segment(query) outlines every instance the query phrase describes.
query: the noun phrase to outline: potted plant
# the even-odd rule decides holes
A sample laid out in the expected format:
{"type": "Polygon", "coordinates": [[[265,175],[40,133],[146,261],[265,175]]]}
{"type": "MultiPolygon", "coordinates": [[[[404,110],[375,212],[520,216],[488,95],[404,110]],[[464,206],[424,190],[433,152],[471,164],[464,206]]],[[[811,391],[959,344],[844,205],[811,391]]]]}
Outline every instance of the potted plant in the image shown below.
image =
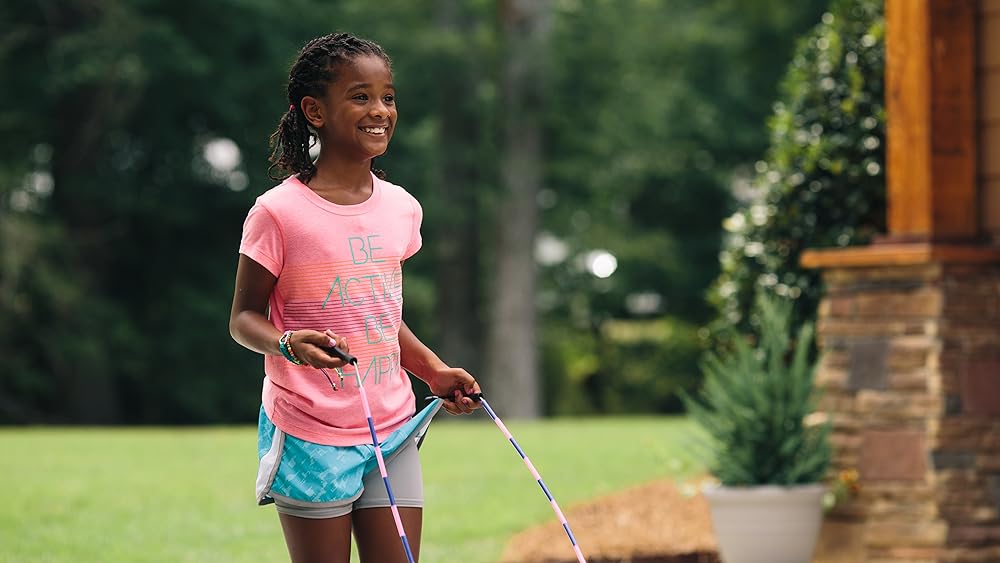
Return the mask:
{"type": "Polygon", "coordinates": [[[704,430],[708,469],[720,485],[705,488],[721,557],[725,563],[808,563],[812,556],[822,520],[823,482],[830,464],[829,425],[809,425],[806,418],[814,412],[818,397],[814,383],[815,361],[811,359],[812,324],[802,325],[793,337],[791,323],[792,302],[760,291],[755,298],[756,328],[752,334],[737,336],[723,353],[707,353],[702,368],[705,378],[698,397],[683,397],[691,417],[704,430]]]}

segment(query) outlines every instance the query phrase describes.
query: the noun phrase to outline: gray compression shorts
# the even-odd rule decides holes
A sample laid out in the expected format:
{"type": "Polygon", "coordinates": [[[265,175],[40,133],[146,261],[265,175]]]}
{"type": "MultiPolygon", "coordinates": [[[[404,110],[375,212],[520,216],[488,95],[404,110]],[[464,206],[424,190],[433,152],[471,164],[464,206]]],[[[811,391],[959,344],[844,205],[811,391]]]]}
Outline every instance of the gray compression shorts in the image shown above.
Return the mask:
{"type": "MultiPolygon", "coordinates": [[[[422,508],[424,500],[421,465],[416,441],[411,439],[386,461],[387,472],[397,506],[422,508]]],[[[281,513],[306,518],[317,519],[332,518],[346,515],[355,510],[390,506],[389,498],[379,470],[377,469],[366,474],[363,480],[363,490],[361,496],[352,503],[346,503],[340,506],[306,506],[286,503],[280,497],[275,499],[276,510],[281,513]]]]}
{"type": "MultiPolygon", "coordinates": [[[[316,444],[286,434],[273,425],[262,407],[260,412],[258,430],[258,453],[260,460],[257,479],[257,499],[259,504],[275,503],[279,512],[309,518],[330,518],[345,515],[355,509],[391,506],[377,465],[373,446],[364,444],[340,447],[316,444]]],[[[422,475],[418,447],[432,418],[440,409],[441,401],[436,399],[380,443],[397,506],[408,507],[423,507],[422,475]]]]}

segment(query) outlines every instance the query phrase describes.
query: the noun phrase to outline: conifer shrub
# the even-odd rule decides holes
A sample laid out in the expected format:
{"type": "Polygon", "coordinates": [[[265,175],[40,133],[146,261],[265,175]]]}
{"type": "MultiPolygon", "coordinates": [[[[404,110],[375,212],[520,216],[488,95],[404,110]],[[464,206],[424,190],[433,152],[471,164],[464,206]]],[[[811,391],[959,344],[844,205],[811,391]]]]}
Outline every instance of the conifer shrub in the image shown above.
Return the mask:
{"type": "Polygon", "coordinates": [[[822,482],[831,460],[828,423],[807,424],[808,418],[815,410],[819,396],[814,384],[815,363],[810,352],[813,335],[813,323],[804,323],[796,331],[792,324],[792,301],[758,289],[755,301],[755,313],[759,321],[754,332],[737,335],[731,339],[732,345],[723,351],[706,353],[703,363],[704,383],[697,395],[685,395],[684,400],[689,414],[705,433],[705,461],[710,472],[725,486],[783,485],[787,486],[822,482]]]}

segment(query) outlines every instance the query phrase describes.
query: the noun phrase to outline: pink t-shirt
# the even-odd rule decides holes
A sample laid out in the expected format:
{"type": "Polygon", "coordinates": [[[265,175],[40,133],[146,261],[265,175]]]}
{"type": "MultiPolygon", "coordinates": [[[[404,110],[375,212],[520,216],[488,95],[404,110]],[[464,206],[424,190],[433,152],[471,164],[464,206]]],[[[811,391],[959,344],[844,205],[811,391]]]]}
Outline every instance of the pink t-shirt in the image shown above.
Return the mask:
{"type": "MultiPolygon", "coordinates": [[[[270,319],[279,330],[328,329],[347,339],[351,354],[357,357],[379,440],[406,422],[415,412],[410,380],[401,367],[398,334],[402,321],[402,262],[420,249],[421,206],[405,189],[372,176],[373,192],[369,199],[357,205],[338,205],[325,200],[293,176],[261,195],[247,215],[239,251],[267,269],[278,278],[269,302],[270,319]]],[[[273,423],[284,432],[315,443],[342,446],[367,443],[371,440],[352,366],[327,371],[340,389],[334,392],[323,374],[314,367],[294,365],[279,355],[267,355],[264,360],[265,372],[262,396],[264,409],[273,423]]]]}

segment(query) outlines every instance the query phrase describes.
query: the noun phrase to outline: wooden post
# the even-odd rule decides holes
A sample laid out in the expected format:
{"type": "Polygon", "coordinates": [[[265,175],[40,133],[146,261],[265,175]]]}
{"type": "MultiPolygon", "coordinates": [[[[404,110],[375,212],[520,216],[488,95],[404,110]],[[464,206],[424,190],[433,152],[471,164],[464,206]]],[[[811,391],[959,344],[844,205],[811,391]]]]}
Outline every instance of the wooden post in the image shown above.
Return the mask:
{"type": "Polygon", "coordinates": [[[897,242],[973,242],[980,234],[976,181],[977,164],[976,111],[976,29],[975,24],[976,4],[975,0],[886,0],[886,68],[888,239],[897,242]]]}

